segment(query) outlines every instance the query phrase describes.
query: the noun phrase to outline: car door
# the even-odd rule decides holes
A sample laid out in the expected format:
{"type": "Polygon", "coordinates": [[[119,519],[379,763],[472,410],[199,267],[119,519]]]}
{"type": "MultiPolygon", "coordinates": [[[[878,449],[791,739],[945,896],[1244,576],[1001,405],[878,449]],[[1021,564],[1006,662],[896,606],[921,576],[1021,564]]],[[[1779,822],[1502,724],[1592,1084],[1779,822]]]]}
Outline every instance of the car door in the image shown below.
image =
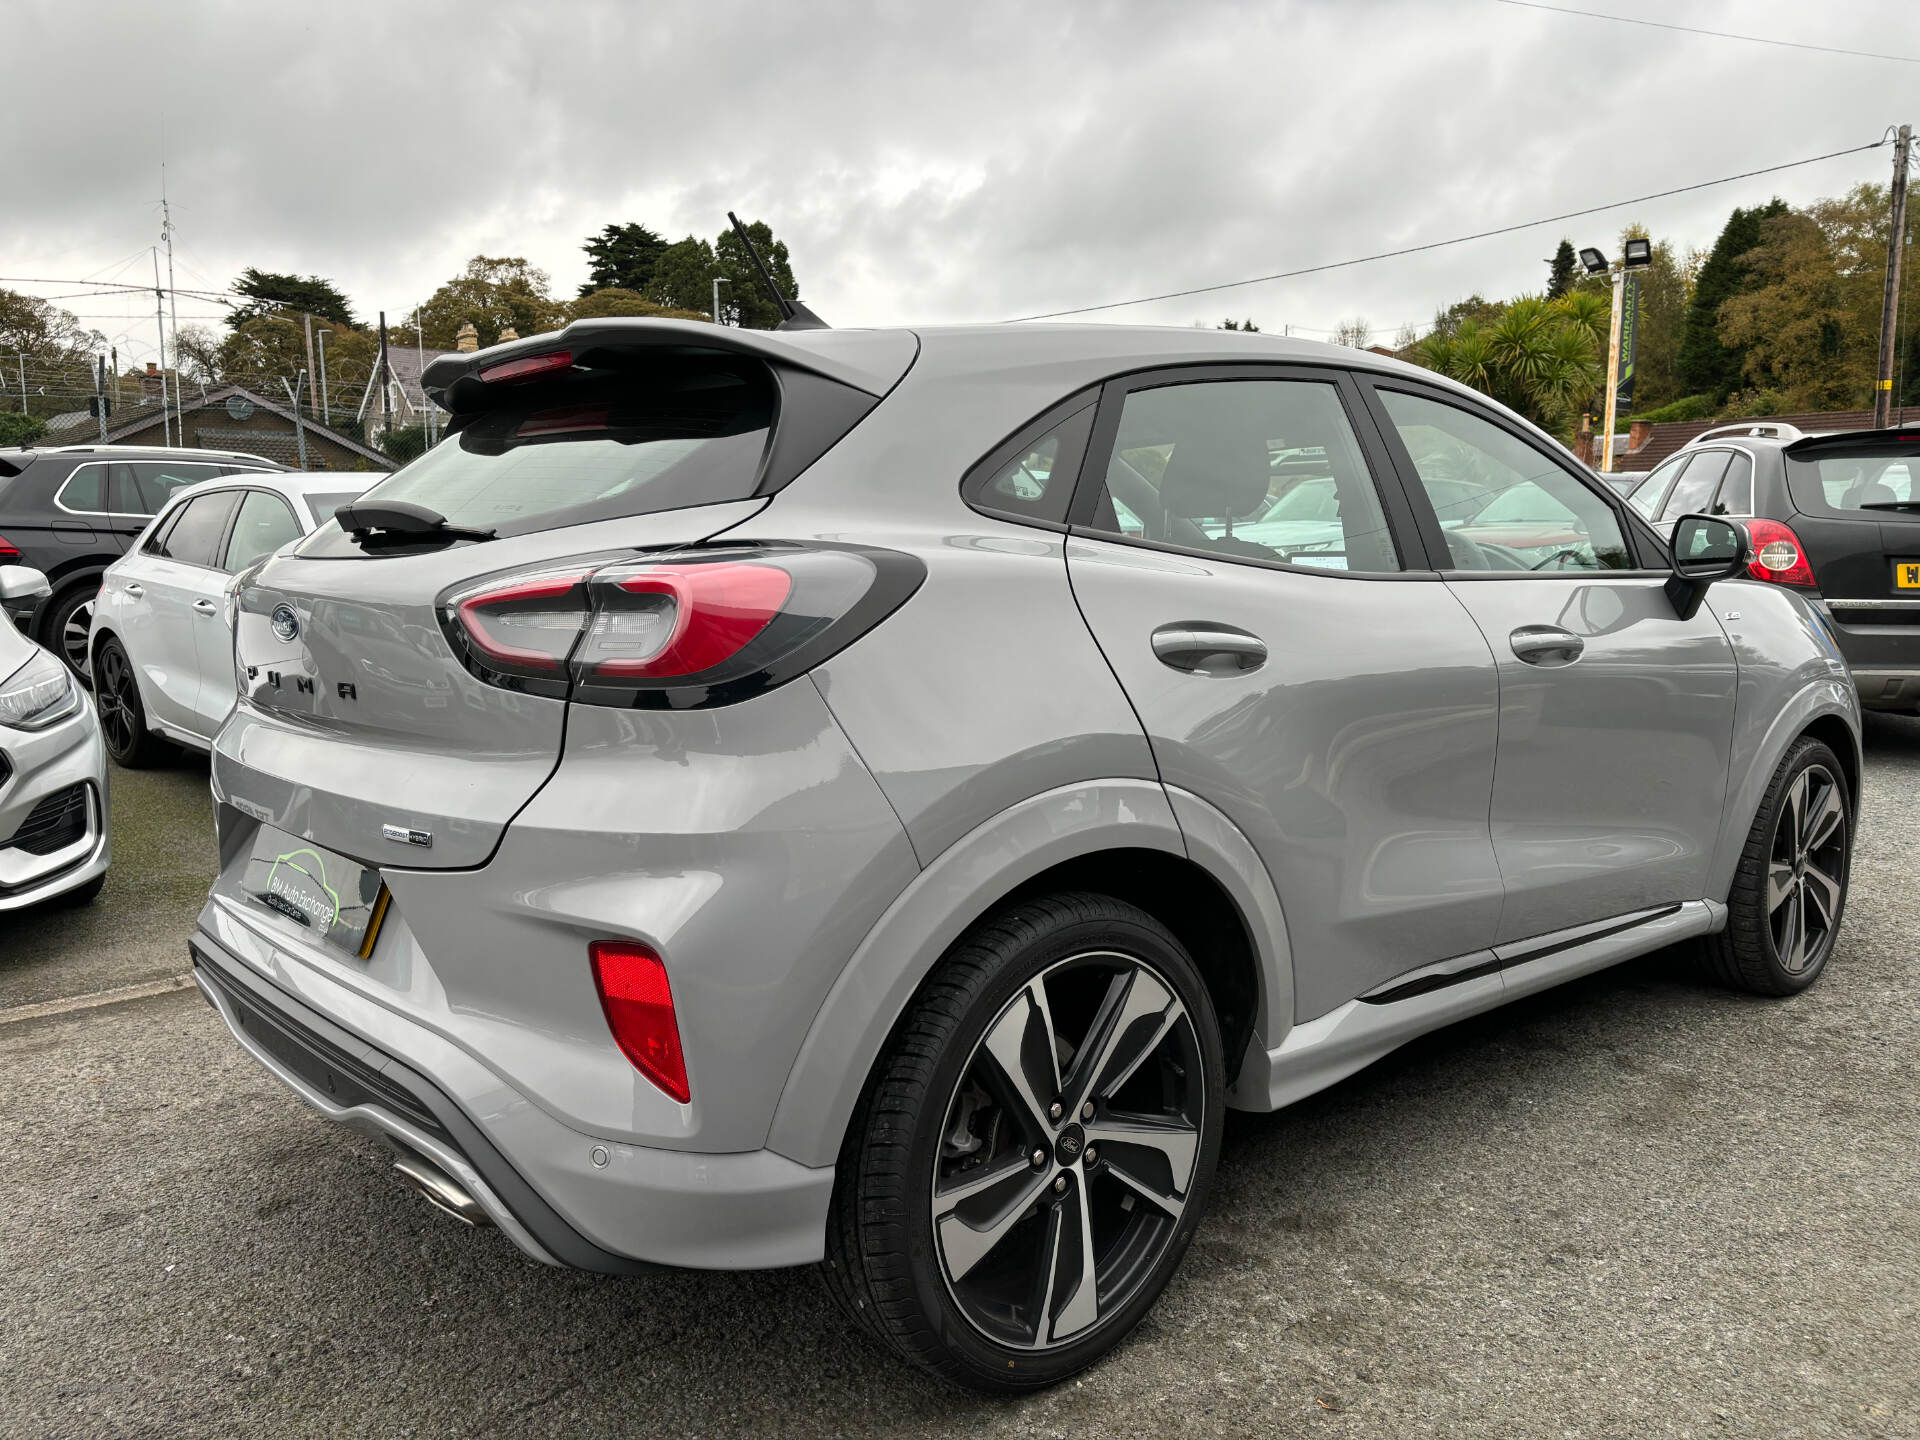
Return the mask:
{"type": "Polygon", "coordinates": [[[1430,550],[1448,549],[1447,587],[1478,621],[1499,671],[1499,755],[1492,797],[1492,839],[1506,887],[1498,941],[1512,942],[1703,897],[1727,783],[1736,676],[1732,649],[1710,605],[1681,620],[1663,589],[1666,576],[1651,537],[1628,522],[1616,498],[1516,425],[1453,394],[1385,380],[1369,383],[1370,397],[1417,509],[1430,550]],[[1430,488],[1465,473],[1503,494],[1527,490],[1527,509],[1559,515],[1558,530],[1578,537],[1572,545],[1553,537],[1534,547],[1476,541],[1471,526],[1453,526],[1426,497],[1430,488]]]}
{"type": "Polygon", "coordinates": [[[223,572],[219,568],[239,492],[219,489],[191,497],[142,544],[137,572],[126,577],[143,592],[134,597],[136,620],[122,640],[141,678],[143,697],[152,718],[173,729],[195,735],[207,734],[200,707],[202,631],[210,626],[225,630],[221,607],[223,572]]]}
{"type": "Polygon", "coordinates": [[[1295,969],[1295,1018],[1305,1022],[1427,963],[1481,952],[1492,943],[1502,896],[1487,820],[1495,754],[1497,683],[1490,651],[1469,615],[1429,567],[1408,506],[1343,372],[1300,367],[1238,367],[1129,377],[1106,385],[1075,498],[1067,556],[1072,588],[1087,622],[1139,715],[1179,813],[1183,791],[1225,812],[1261,855],[1281,897],[1295,969]],[[1333,492],[1332,521],[1263,521],[1274,488],[1321,483],[1333,492]]]}
{"type": "Polygon", "coordinates": [[[226,598],[240,573],[306,532],[283,497],[264,489],[248,489],[242,492],[217,571],[208,581],[218,585],[218,623],[200,623],[195,629],[200,684],[197,701],[198,733],[211,740],[230,713],[237,698],[234,670],[232,633],[226,622],[226,598]]]}

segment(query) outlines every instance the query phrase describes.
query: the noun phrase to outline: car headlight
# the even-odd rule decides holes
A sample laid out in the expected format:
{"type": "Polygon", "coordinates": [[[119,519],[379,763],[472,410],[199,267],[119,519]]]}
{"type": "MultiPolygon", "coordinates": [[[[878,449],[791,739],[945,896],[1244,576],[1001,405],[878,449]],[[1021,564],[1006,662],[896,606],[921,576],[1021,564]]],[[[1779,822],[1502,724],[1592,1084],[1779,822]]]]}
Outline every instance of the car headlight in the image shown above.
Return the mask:
{"type": "Polygon", "coordinates": [[[79,689],[66,666],[46,651],[38,651],[22,666],[0,682],[0,725],[23,730],[40,730],[78,712],[82,703],[79,689]]]}

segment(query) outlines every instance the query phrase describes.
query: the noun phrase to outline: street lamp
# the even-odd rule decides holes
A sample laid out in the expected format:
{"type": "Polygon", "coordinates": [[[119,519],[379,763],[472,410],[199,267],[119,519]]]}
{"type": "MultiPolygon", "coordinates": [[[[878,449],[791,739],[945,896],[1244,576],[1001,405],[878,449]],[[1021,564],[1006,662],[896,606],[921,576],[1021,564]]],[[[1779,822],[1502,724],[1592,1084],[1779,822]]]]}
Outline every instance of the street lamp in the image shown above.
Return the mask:
{"type": "Polygon", "coordinates": [[[718,287],[722,284],[730,284],[730,280],[725,277],[716,277],[712,280],[712,317],[715,324],[720,324],[718,287]]]}
{"type": "Polygon", "coordinates": [[[1589,275],[1605,274],[1611,268],[1612,301],[1608,358],[1602,465],[1602,473],[1612,473],[1613,469],[1626,270],[1651,266],[1652,248],[1649,238],[1635,238],[1625,241],[1621,263],[1610,267],[1602,251],[1584,247],[1578,254],[1589,275]]]}

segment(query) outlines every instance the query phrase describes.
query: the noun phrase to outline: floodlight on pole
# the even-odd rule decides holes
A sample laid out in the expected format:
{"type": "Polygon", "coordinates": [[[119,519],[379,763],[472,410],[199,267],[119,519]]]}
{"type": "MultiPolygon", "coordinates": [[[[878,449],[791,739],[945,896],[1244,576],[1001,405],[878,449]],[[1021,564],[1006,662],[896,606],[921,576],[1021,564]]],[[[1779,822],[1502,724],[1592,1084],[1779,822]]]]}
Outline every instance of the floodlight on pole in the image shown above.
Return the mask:
{"type": "Polygon", "coordinates": [[[1622,264],[1624,268],[1640,268],[1650,266],[1653,258],[1651,241],[1646,238],[1631,238],[1624,242],[1622,264]]]}
{"type": "Polygon", "coordinates": [[[712,315],[713,323],[720,324],[720,317],[718,287],[722,284],[730,284],[730,278],[715,276],[712,281],[712,315]]]}
{"type": "Polygon", "coordinates": [[[1578,253],[1581,263],[1589,275],[1599,275],[1607,272],[1609,264],[1603,253],[1596,248],[1582,248],[1578,253]]]}

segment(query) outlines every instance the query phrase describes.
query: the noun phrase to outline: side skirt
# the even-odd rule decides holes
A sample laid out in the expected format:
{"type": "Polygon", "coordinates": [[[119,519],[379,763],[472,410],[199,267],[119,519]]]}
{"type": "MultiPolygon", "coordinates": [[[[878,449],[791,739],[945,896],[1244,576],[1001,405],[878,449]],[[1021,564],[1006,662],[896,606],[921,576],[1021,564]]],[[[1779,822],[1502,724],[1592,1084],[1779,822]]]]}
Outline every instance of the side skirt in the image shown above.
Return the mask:
{"type": "Polygon", "coordinates": [[[1454,958],[1404,974],[1318,1018],[1292,1027],[1278,1049],[1251,1054],[1227,1099],[1236,1109],[1277,1110],[1347,1077],[1415,1037],[1467,1017],[1663,947],[1719,930],[1727,920],[1724,904],[1701,900],[1620,916],[1454,958]]]}

